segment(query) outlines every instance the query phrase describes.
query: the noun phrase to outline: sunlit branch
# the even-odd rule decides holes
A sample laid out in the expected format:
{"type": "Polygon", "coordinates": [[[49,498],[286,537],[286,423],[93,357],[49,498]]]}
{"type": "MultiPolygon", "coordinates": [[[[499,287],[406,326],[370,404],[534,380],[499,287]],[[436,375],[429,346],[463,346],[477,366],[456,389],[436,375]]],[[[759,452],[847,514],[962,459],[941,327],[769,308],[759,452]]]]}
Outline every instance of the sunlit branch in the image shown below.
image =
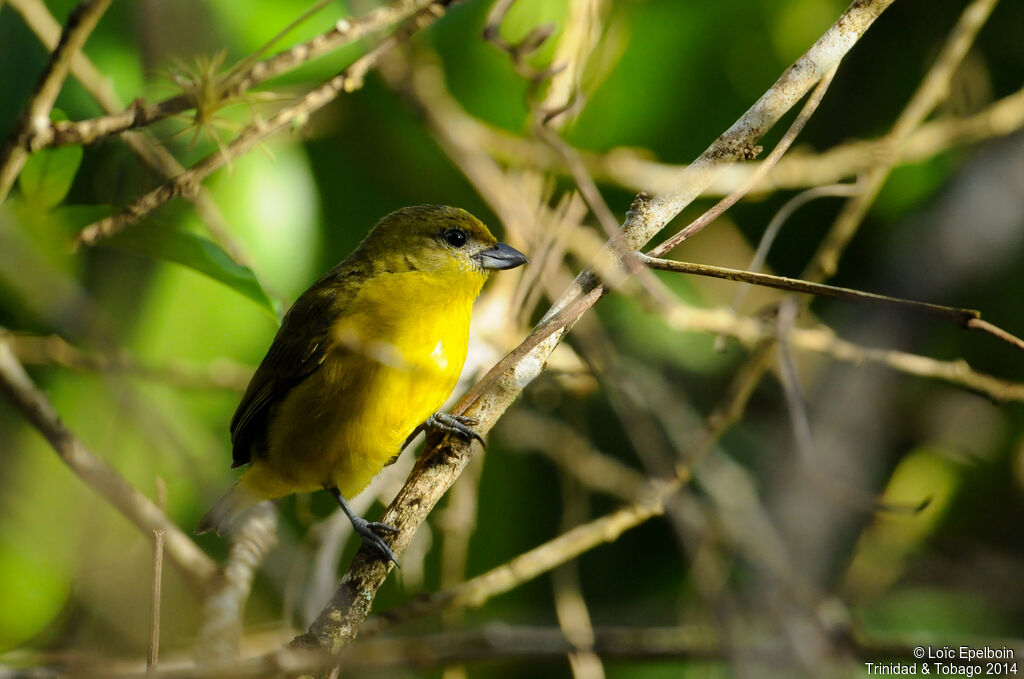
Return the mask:
{"type": "Polygon", "coordinates": [[[33,94],[0,153],[0,204],[5,200],[28,157],[25,140],[36,130],[48,125],[50,113],[71,67],[73,56],[78,54],[102,15],[110,5],[112,0],[85,0],[71,12],[58,42],[33,94]]]}
{"type": "Polygon", "coordinates": [[[187,582],[198,592],[205,592],[217,572],[216,565],[190,538],[177,527],[156,504],[140,492],[105,462],[92,454],[64,424],[44,394],[37,388],[11,350],[8,341],[0,335],[0,387],[22,414],[47,440],[64,463],[90,487],[133,523],[150,538],[156,529],[165,535],[165,555],[181,572],[187,582]]]}
{"type": "MultiPolygon", "coordinates": [[[[351,43],[400,23],[420,12],[434,6],[445,7],[453,0],[399,0],[389,5],[382,6],[355,20],[342,18],[329,30],[266,59],[252,64],[242,72],[230,74],[221,94],[226,98],[236,97],[260,84],[351,43]]],[[[32,150],[67,144],[89,144],[107,136],[149,125],[194,107],[197,102],[188,94],[180,94],[155,104],[146,105],[139,100],[119,113],[92,119],[74,122],[62,121],[40,128],[26,141],[32,150]]]]}
{"type": "Polygon", "coordinates": [[[412,19],[413,24],[380,42],[366,54],[335,76],[264,121],[258,120],[251,123],[228,145],[225,152],[218,151],[206,156],[195,165],[149,193],[139,198],[117,213],[85,227],[74,240],[76,245],[92,245],[139,221],[159,206],[176,197],[195,193],[203,180],[231,159],[249,151],[269,136],[286,128],[297,120],[304,119],[330,102],[344,92],[352,92],[362,87],[366,73],[374,67],[385,52],[409,37],[414,32],[433,22],[443,11],[444,4],[436,2],[412,19]]]}

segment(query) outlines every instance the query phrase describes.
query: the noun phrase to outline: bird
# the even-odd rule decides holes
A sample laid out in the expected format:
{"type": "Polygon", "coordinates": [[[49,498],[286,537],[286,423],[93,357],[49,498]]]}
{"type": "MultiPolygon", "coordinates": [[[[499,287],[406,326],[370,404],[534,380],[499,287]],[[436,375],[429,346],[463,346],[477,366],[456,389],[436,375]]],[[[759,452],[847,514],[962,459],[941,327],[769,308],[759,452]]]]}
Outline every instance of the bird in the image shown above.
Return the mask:
{"type": "Polygon", "coordinates": [[[303,292],[284,316],[280,328],[249,383],[231,421],[232,468],[248,465],[231,489],[216,502],[196,527],[196,532],[228,533],[247,509],[260,502],[302,492],[328,491],[351,521],[354,530],[383,560],[399,563],[383,536],[397,531],[393,526],[360,518],[348,504],[420,431],[435,430],[482,441],[471,418],[439,411],[455,387],[466,357],[472,307],[491,271],[515,268],[529,261],[523,253],[497,240],[483,223],[464,209],[441,205],[421,205],[399,209],[382,218],[350,255],[303,292]]]}

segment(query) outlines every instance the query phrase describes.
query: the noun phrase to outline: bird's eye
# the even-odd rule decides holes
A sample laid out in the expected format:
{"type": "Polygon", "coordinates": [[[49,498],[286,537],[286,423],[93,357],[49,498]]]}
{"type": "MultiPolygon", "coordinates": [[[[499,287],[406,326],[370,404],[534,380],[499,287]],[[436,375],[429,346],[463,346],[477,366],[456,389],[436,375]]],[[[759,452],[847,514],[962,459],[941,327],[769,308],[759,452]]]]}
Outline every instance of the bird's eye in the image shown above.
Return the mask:
{"type": "Polygon", "coordinates": [[[467,235],[462,229],[453,228],[445,231],[442,235],[443,240],[449,245],[456,248],[459,248],[466,244],[467,239],[467,235]]]}

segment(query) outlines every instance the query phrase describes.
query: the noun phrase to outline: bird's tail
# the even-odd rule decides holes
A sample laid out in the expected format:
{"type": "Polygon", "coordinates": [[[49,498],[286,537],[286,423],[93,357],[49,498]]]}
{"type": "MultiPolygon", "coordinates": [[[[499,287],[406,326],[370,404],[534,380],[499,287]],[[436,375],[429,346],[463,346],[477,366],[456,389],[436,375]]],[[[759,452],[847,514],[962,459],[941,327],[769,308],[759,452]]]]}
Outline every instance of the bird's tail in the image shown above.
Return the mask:
{"type": "Polygon", "coordinates": [[[197,535],[213,530],[219,535],[224,535],[230,532],[242,514],[263,499],[240,483],[236,483],[232,488],[219,499],[199,522],[194,530],[197,535]]]}

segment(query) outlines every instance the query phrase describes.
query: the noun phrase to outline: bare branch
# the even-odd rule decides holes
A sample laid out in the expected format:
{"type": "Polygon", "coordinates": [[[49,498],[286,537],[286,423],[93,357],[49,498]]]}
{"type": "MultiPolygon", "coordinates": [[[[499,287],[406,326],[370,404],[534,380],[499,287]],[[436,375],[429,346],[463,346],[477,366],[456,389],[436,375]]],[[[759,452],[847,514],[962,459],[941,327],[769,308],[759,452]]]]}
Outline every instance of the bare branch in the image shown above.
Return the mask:
{"type": "MultiPolygon", "coordinates": [[[[778,162],[793,143],[821,102],[838,68],[838,64],[823,76],[792,124],[767,157],[747,179],[741,186],[720,201],[687,226],[652,249],[649,254],[655,257],[663,255],[711,223],[749,192],[770,170],[778,162]]],[[[756,156],[759,147],[754,151],[756,156]]]]}
{"type": "Polygon", "coordinates": [[[7,396],[23,415],[49,442],[63,462],[91,488],[105,499],[148,536],[155,530],[163,531],[165,538],[166,554],[197,593],[204,593],[217,572],[215,564],[190,538],[175,525],[157,505],[140,492],[105,462],[93,455],[64,424],[43,393],[37,388],[14,355],[6,338],[0,334],[0,385],[7,396]]]}
{"type": "Polygon", "coordinates": [[[509,445],[519,448],[538,450],[586,487],[629,502],[637,502],[647,490],[647,481],[642,474],[604,453],[594,449],[590,441],[562,422],[517,408],[503,417],[499,426],[507,433],[515,432],[515,436],[506,436],[509,445]]]}
{"type": "MultiPolygon", "coordinates": [[[[997,402],[1024,402],[1024,384],[1009,381],[974,371],[964,359],[944,361],[896,350],[868,348],[840,338],[828,327],[820,326],[808,328],[794,328],[788,339],[795,349],[820,353],[836,360],[857,364],[876,363],[907,374],[939,380],[982,394],[997,402]]],[[[727,308],[710,309],[679,304],[664,314],[665,319],[671,326],[681,330],[701,330],[732,337],[756,350],[748,363],[759,361],[760,353],[756,348],[775,339],[778,331],[773,324],[758,319],[740,317],[727,308]]],[[[739,413],[731,413],[727,418],[730,424],[739,413]]]]}
{"type": "MultiPolygon", "coordinates": [[[[963,117],[948,117],[924,123],[910,134],[900,148],[893,150],[895,165],[920,162],[952,148],[1010,134],[1024,127],[1024,88],[990,104],[979,112],[963,117]]],[[[798,148],[784,156],[750,192],[760,195],[780,190],[799,189],[853,178],[875,165],[885,146],[882,138],[847,142],[818,153],[798,148]]],[[[601,183],[656,193],[672,190],[684,166],[657,162],[646,149],[620,147],[601,153],[578,149],[573,149],[592,177],[601,183]]],[[[562,157],[543,143],[489,125],[463,112],[458,124],[468,143],[475,144],[506,163],[555,173],[570,174],[570,169],[562,157]]],[[[753,161],[729,166],[708,185],[703,196],[728,195],[747,183],[763,161],[753,161]]]]}
{"type": "Polygon", "coordinates": [[[204,619],[200,635],[201,647],[199,654],[200,664],[214,666],[233,661],[237,657],[244,610],[256,571],[269,550],[276,544],[276,511],[269,502],[264,502],[249,511],[233,537],[228,558],[220,572],[216,588],[204,599],[204,619]]]}
{"type": "Polygon", "coordinates": [[[891,129],[883,140],[883,161],[875,164],[858,183],[861,190],[848,200],[802,277],[815,282],[829,278],[836,272],[840,255],[852,238],[889,175],[896,161],[896,151],[910,134],[948,93],[950,80],[977,35],[999,0],[974,0],[964,11],[948,37],[941,52],[891,129]]]}
{"type": "Polygon", "coordinates": [[[163,556],[164,534],[162,530],[154,530],[153,576],[152,577],[150,635],[146,663],[147,672],[155,671],[158,665],[160,638],[163,556]]]}
{"type": "Polygon", "coordinates": [[[4,148],[0,153],[0,204],[4,201],[26,161],[29,155],[26,149],[26,139],[35,130],[47,125],[50,113],[70,69],[72,59],[81,49],[112,0],[84,0],[70,14],[60,39],[40,79],[35,93],[29,101],[19,121],[7,140],[4,148]]]}
{"type": "Polygon", "coordinates": [[[83,350],[71,344],[58,335],[40,336],[0,331],[20,361],[28,365],[57,365],[71,370],[123,374],[165,383],[176,387],[198,389],[224,389],[236,391],[244,391],[253,373],[254,367],[237,363],[227,358],[219,358],[207,364],[199,364],[182,361],[171,361],[159,365],[147,364],[126,352],[121,351],[105,353],[83,350]]]}
{"type": "MultiPolygon", "coordinates": [[[[378,638],[363,641],[344,652],[341,659],[350,670],[425,669],[474,661],[517,661],[560,660],[568,653],[591,651],[608,660],[727,660],[736,649],[706,625],[654,626],[638,627],[612,626],[595,628],[593,644],[582,645],[567,638],[558,628],[490,624],[478,629],[410,637],[378,638]]],[[[874,662],[911,659],[915,648],[923,645],[938,648],[965,644],[970,648],[1007,648],[1016,658],[1024,654],[1024,640],[1017,638],[997,638],[969,635],[950,639],[939,635],[912,638],[873,635],[845,640],[855,658],[874,662]]],[[[323,656],[283,649],[276,653],[242,661],[228,672],[221,668],[196,668],[166,669],[149,676],[161,679],[219,679],[226,676],[242,679],[304,675],[316,670],[323,656]]],[[[741,639],[732,640],[746,651],[769,664],[777,661],[783,642],[776,634],[766,634],[760,620],[754,620],[741,639]]],[[[115,679],[145,679],[144,673],[97,666],[75,672],[74,677],[103,677],[115,679]]],[[[977,662],[957,660],[954,665],[980,669],[977,662]]],[[[49,672],[22,676],[44,676],[54,679],[70,675],[49,672]]],[[[862,671],[864,665],[858,662],[855,669],[862,671]]]]}
{"type": "Polygon", "coordinates": [[[971,320],[980,319],[980,312],[975,310],[952,307],[894,297],[774,275],[687,262],[655,258],[639,252],[635,255],[640,261],[651,268],[680,273],[686,273],[749,283],[771,288],[893,307],[912,310],[952,320],[962,327],[968,328],[971,320]]]}
{"type": "MultiPolygon", "coordinates": [[[[624,507],[607,515],[578,526],[549,541],[538,546],[491,570],[448,589],[422,596],[367,620],[363,627],[363,634],[371,635],[400,624],[452,608],[463,607],[479,607],[492,598],[508,591],[574,558],[598,545],[615,541],[622,533],[662,513],[664,497],[679,487],[679,480],[671,482],[649,482],[645,500],[624,507]]],[[[310,630],[319,637],[321,630],[314,625],[315,631],[310,630]]]]}
{"type": "MultiPolygon", "coordinates": [[[[328,31],[252,65],[238,73],[233,73],[221,84],[222,94],[225,98],[235,97],[260,84],[351,43],[404,21],[412,16],[433,6],[446,6],[453,0],[398,0],[389,5],[382,6],[355,20],[341,19],[328,31]]],[[[39,129],[26,141],[32,150],[67,144],[91,144],[105,137],[151,124],[194,107],[196,102],[187,94],[181,94],[148,106],[138,100],[122,112],[102,117],[75,122],[61,121],[39,129]]]]}
{"type": "Polygon", "coordinates": [[[360,88],[368,71],[376,65],[383,54],[416,31],[428,25],[443,14],[445,3],[436,0],[417,15],[407,29],[383,40],[367,53],[332,78],[264,121],[258,120],[248,125],[224,150],[211,153],[189,169],[135,201],[119,212],[85,227],[74,240],[77,246],[94,244],[137,222],[162,204],[176,197],[194,193],[203,180],[234,157],[249,151],[264,139],[315,112],[344,92],[351,92],[360,88]]]}

